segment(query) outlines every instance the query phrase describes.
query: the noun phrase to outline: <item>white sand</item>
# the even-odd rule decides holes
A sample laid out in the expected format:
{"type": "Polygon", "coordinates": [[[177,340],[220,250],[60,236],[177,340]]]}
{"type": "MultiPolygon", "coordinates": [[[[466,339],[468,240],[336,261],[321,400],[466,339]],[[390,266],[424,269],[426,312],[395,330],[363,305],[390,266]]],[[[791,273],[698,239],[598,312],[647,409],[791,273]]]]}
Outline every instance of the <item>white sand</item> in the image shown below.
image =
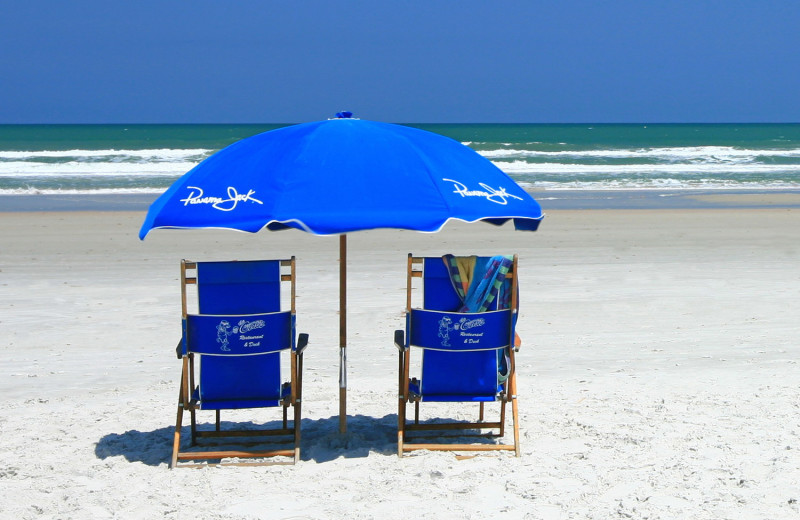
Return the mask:
{"type": "MultiPolygon", "coordinates": [[[[0,213],[0,336],[0,518],[405,518],[418,516],[448,518],[693,518],[779,519],[800,517],[800,404],[799,389],[800,215],[797,210],[623,211],[552,212],[536,234],[483,225],[449,225],[442,233],[427,235],[393,230],[350,235],[349,433],[338,434],[337,273],[338,241],[292,231],[251,235],[216,231],[156,231],[142,243],[136,237],[142,213],[0,213]],[[168,469],[180,367],[173,350],[179,336],[179,259],[214,260],[287,257],[298,257],[298,330],[312,334],[306,357],[302,462],[292,467],[168,469]],[[418,452],[401,460],[396,455],[396,354],[391,335],[403,322],[405,258],[407,254],[519,253],[522,296],[519,331],[525,343],[518,359],[523,457],[494,453],[459,461],[451,453],[418,452]]],[[[271,421],[274,413],[258,411],[252,419],[271,421]]]]}

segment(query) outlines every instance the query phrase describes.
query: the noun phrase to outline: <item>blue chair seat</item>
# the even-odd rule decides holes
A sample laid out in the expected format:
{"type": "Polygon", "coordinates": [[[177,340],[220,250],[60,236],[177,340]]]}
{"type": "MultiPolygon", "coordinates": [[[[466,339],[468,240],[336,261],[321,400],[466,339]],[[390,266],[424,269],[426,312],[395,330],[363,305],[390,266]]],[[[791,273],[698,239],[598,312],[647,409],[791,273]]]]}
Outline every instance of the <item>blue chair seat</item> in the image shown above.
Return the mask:
{"type": "Polygon", "coordinates": [[[497,394],[502,391],[502,384],[497,387],[496,392],[492,392],[491,395],[475,395],[453,394],[449,395],[445,394],[430,395],[432,394],[423,395],[420,389],[419,381],[409,381],[409,391],[413,398],[417,398],[422,401],[433,402],[491,402],[497,400],[497,394]]]}
{"type": "Polygon", "coordinates": [[[274,407],[279,406],[281,401],[291,395],[291,384],[284,384],[281,389],[280,396],[276,398],[265,397],[260,399],[259,398],[237,399],[207,399],[201,400],[199,387],[195,388],[193,395],[193,400],[200,402],[198,408],[204,410],[248,409],[253,408],[274,407]]]}

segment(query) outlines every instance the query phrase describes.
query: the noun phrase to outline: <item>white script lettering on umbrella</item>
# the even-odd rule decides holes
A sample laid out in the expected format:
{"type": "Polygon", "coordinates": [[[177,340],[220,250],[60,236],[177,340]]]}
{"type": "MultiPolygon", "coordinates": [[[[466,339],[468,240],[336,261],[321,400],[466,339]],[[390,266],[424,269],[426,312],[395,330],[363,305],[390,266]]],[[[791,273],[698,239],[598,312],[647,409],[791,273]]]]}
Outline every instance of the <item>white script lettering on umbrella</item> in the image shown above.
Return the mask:
{"type": "Polygon", "coordinates": [[[483,183],[479,183],[479,186],[486,190],[469,190],[466,185],[458,181],[450,179],[442,179],[445,181],[454,183],[454,192],[464,197],[484,197],[488,200],[506,206],[508,198],[513,198],[519,200],[523,200],[522,198],[508,193],[502,187],[495,189],[483,183]]]}
{"type": "Polygon", "coordinates": [[[262,202],[252,196],[256,192],[251,189],[246,194],[239,194],[235,187],[227,187],[227,200],[221,197],[205,196],[202,187],[187,186],[187,189],[191,190],[189,194],[186,198],[180,200],[186,206],[190,204],[211,204],[213,208],[222,211],[231,211],[236,208],[239,202],[254,202],[262,205],[262,202]]]}

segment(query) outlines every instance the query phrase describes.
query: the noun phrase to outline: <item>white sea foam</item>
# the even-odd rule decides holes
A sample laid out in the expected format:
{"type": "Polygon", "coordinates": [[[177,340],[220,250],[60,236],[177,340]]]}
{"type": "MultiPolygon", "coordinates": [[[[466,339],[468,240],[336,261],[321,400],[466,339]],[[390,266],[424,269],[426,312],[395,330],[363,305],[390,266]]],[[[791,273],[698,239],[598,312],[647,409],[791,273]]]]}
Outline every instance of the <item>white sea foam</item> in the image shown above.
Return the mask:
{"type": "Polygon", "coordinates": [[[155,176],[178,176],[188,171],[197,164],[189,162],[181,163],[81,163],[73,162],[52,164],[48,163],[9,162],[0,164],[0,178],[51,177],[79,177],[140,176],[150,177],[155,176]]]}
{"type": "Polygon", "coordinates": [[[74,150],[56,151],[47,150],[43,151],[0,151],[0,161],[5,159],[31,161],[43,158],[74,158],[78,160],[82,158],[90,160],[100,159],[105,160],[112,158],[120,158],[124,160],[163,161],[181,161],[190,158],[204,158],[210,155],[214,150],[202,149],[154,149],[132,150],[92,150],[72,149],[74,150]]]}
{"type": "MultiPolygon", "coordinates": [[[[549,189],[572,189],[751,188],[755,189],[800,188],[800,148],[786,149],[750,149],[727,146],[672,147],[626,149],[541,151],[523,149],[533,143],[522,143],[479,152],[523,185],[549,189]]],[[[200,148],[178,149],[153,149],[142,150],[92,150],[0,151],[0,194],[93,194],[160,193],[171,182],[190,170],[214,151],[200,148]]]]}
{"type": "Polygon", "coordinates": [[[701,175],[716,174],[747,174],[786,173],[794,175],[800,174],[800,164],[725,164],[703,163],[629,164],[619,164],[615,165],[603,164],[533,163],[521,161],[495,162],[496,166],[510,174],[594,174],[605,175],[610,177],[625,174],[696,174],[701,175]]]}
{"type": "Polygon", "coordinates": [[[0,151],[0,178],[83,177],[87,178],[117,176],[137,177],[142,176],[151,177],[156,176],[173,177],[178,176],[188,171],[213,152],[212,150],[200,149],[93,150],[75,149],[62,151],[47,150],[43,151],[0,151]]]}
{"type": "Polygon", "coordinates": [[[619,159],[678,160],[725,162],[751,161],[758,158],[771,157],[800,158],[800,149],[773,150],[767,149],[740,149],[732,147],[716,146],[703,146],[701,147],[682,147],[635,149],[582,150],[547,151],[512,149],[482,150],[480,154],[490,159],[529,158],[533,159],[542,158],[572,158],[588,160],[593,158],[606,159],[619,159]]]}
{"type": "Polygon", "coordinates": [[[146,194],[160,194],[164,192],[166,188],[134,188],[130,187],[120,188],[78,189],[36,188],[29,187],[27,188],[22,188],[0,189],[0,196],[11,195],[123,195],[146,194]]]}
{"type": "Polygon", "coordinates": [[[596,191],[615,190],[670,190],[695,189],[732,190],[736,189],[771,190],[799,189],[799,184],[782,181],[735,182],[709,178],[703,178],[690,180],[663,178],[661,179],[632,179],[593,181],[581,181],[559,182],[546,181],[518,182],[521,186],[531,189],[554,191],[559,190],[592,190],[596,191]]]}

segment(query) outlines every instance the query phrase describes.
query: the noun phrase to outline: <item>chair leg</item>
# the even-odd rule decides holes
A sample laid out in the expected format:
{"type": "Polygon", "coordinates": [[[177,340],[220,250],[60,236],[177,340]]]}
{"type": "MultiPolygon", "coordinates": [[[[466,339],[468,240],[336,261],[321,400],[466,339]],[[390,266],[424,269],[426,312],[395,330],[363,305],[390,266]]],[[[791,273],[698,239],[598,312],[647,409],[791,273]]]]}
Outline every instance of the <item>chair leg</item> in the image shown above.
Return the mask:
{"type": "Polygon", "coordinates": [[[520,457],[521,455],[519,440],[518,412],[518,405],[516,396],[512,396],[512,415],[513,419],[514,439],[515,453],[516,457],[520,457]]]}
{"type": "Polygon", "coordinates": [[[294,406],[295,408],[294,420],[295,438],[295,463],[299,462],[300,456],[301,432],[301,411],[303,384],[303,355],[302,351],[298,357],[297,355],[296,364],[297,368],[296,375],[296,390],[294,406]]]}
{"type": "Polygon", "coordinates": [[[220,410],[216,410],[216,421],[215,423],[216,431],[221,431],[221,423],[220,418],[221,414],[220,410]]]}
{"type": "Polygon", "coordinates": [[[191,439],[192,446],[197,445],[197,434],[196,413],[194,407],[190,408],[191,424],[191,435],[192,441],[191,439]]]}
{"type": "Polygon", "coordinates": [[[288,416],[288,404],[285,400],[283,406],[283,428],[287,430],[288,416]]]}
{"type": "Polygon", "coordinates": [[[406,401],[401,394],[398,400],[398,439],[397,443],[398,449],[398,457],[402,458],[403,454],[404,434],[405,430],[406,412],[406,401]]]}
{"type": "Polygon", "coordinates": [[[294,404],[294,418],[293,422],[294,434],[294,461],[295,463],[299,462],[300,456],[301,428],[301,402],[299,401],[294,404]]]}
{"type": "Polygon", "coordinates": [[[416,401],[415,402],[415,424],[419,424],[419,400],[418,400],[416,401]]]}
{"type": "Polygon", "coordinates": [[[499,436],[502,437],[504,436],[505,418],[505,413],[506,399],[504,395],[501,401],[500,420],[500,425],[499,436]]]}
{"type": "Polygon", "coordinates": [[[170,469],[175,468],[177,464],[177,460],[180,447],[183,412],[183,407],[181,403],[179,403],[177,413],[176,425],[174,433],[173,447],[173,451],[171,460],[170,465],[170,469]]]}
{"type": "Polygon", "coordinates": [[[399,349],[399,362],[398,366],[399,370],[398,407],[398,457],[402,459],[404,452],[406,424],[408,413],[409,391],[410,375],[409,377],[410,365],[409,350],[399,347],[402,342],[398,342],[396,336],[395,341],[399,349]]]}
{"type": "Polygon", "coordinates": [[[506,388],[510,394],[512,407],[512,413],[514,433],[514,439],[515,455],[520,458],[521,454],[519,439],[519,424],[518,403],[516,377],[516,369],[514,353],[513,349],[510,349],[510,375],[508,379],[506,388]]]}
{"type": "Polygon", "coordinates": [[[173,442],[173,451],[170,466],[171,469],[176,467],[178,455],[180,449],[181,433],[183,416],[184,406],[187,401],[185,397],[185,383],[187,362],[184,361],[179,388],[177,416],[173,442]]]}
{"type": "Polygon", "coordinates": [[[480,409],[479,410],[479,422],[483,422],[484,420],[484,404],[485,403],[481,402],[479,404],[480,409]]]}

